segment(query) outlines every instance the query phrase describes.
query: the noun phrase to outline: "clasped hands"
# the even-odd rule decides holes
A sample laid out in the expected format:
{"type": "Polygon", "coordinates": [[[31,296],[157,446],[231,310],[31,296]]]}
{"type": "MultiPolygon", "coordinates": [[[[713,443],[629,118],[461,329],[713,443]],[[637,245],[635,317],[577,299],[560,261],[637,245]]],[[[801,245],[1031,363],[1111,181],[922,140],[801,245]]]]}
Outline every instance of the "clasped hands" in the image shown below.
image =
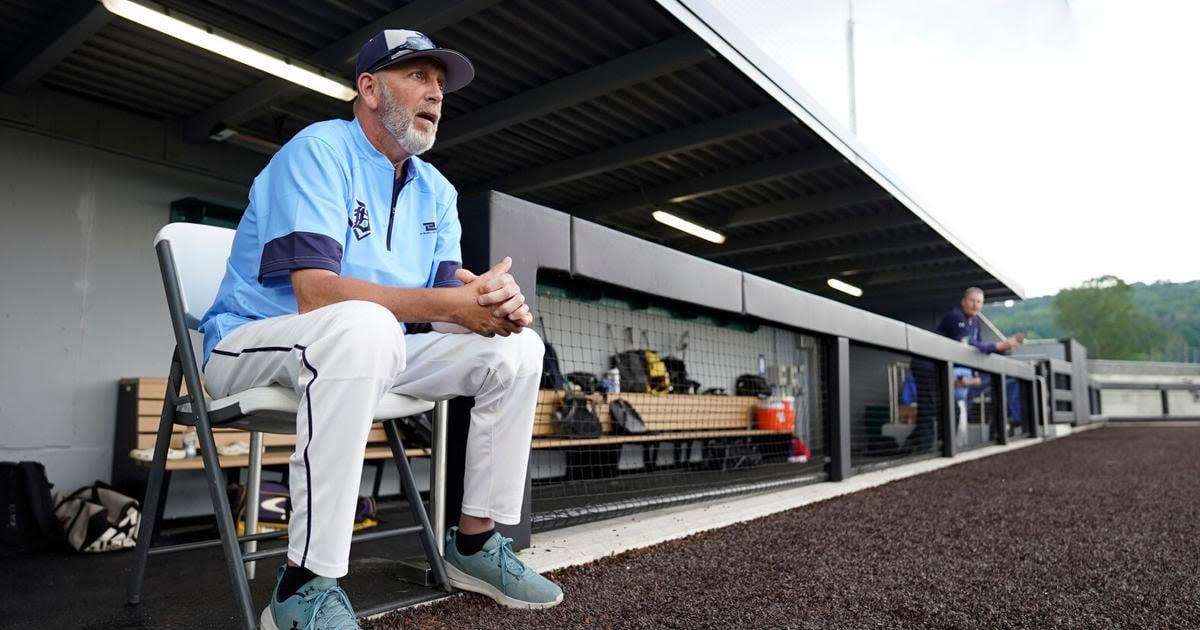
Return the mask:
{"type": "Polygon", "coordinates": [[[512,265],[512,258],[506,257],[485,273],[477,275],[465,269],[456,270],[455,276],[464,284],[459,290],[463,292],[463,300],[456,323],[473,332],[489,337],[496,335],[507,336],[514,333],[519,333],[532,322],[532,316],[523,294],[509,271],[512,265]]]}

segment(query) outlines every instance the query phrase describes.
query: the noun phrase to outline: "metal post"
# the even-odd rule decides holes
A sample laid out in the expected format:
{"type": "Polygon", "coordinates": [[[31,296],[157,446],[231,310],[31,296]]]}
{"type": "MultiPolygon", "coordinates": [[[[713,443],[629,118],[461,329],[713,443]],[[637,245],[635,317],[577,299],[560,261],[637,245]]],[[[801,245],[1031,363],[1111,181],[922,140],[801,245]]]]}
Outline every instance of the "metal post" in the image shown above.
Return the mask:
{"type": "Polygon", "coordinates": [[[1049,430],[1048,428],[1051,421],[1053,412],[1050,401],[1052,392],[1049,387],[1045,376],[1038,376],[1036,385],[1037,389],[1038,402],[1037,406],[1041,422],[1040,436],[1044,439],[1048,437],[1049,430]]]}
{"type": "Polygon", "coordinates": [[[1161,399],[1161,403],[1162,415],[1165,420],[1169,416],[1170,412],[1168,396],[1168,389],[1160,389],[1161,399]]]}
{"type": "Polygon", "coordinates": [[[998,422],[999,442],[1002,446],[1008,444],[1008,427],[1009,425],[1007,417],[1008,413],[1007,390],[1007,376],[1003,374],[998,374],[999,378],[994,380],[998,389],[997,396],[999,404],[998,407],[998,422]]]}
{"type": "Polygon", "coordinates": [[[845,337],[836,337],[834,350],[831,354],[832,361],[830,391],[831,427],[829,449],[831,457],[830,474],[830,481],[843,481],[851,475],[850,438],[850,389],[849,366],[849,339],[845,337]]]}
{"type": "Polygon", "coordinates": [[[431,463],[432,473],[430,495],[432,525],[439,554],[444,555],[445,536],[447,531],[445,498],[446,478],[446,464],[448,425],[448,401],[437,401],[434,411],[434,422],[432,434],[431,463]]]}
{"type": "Polygon", "coordinates": [[[944,393],[945,397],[940,425],[943,437],[942,448],[942,456],[947,457],[954,457],[956,453],[958,440],[963,437],[956,434],[958,424],[957,419],[958,407],[955,394],[954,364],[950,362],[945,362],[943,370],[945,381],[944,393]]]}
{"type": "MultiPolygon", "coordinates": [[[[250,435],[249,458],[247,476],[247,489],[244,507],[245,511],[244,521],[245,525],[244,535],[257,534],[259,511],[261,500],[261,483],[263,439],[263,432],[253,431],[250,435]]],[[[247,578],[251,580],[255,579],[256,569],[256,561],[246,562],[246,570],[247,578]]],[[[243,543],[244,553],[248,554],[257,550],[257,540],[251,540],[243,543]]]]}
{"type": "Polygon", "coordinates": [[[1036,389],[1037,385],[1036,375],[1033,380],[1023,385],[1021,389],[1022,401],[1025,411],[1023,415],[1023,424],[1026,435],[1030,437],[1036,436],[1037,432],[1037,420],[1039,413],[1037,407],[1036,389]]]}

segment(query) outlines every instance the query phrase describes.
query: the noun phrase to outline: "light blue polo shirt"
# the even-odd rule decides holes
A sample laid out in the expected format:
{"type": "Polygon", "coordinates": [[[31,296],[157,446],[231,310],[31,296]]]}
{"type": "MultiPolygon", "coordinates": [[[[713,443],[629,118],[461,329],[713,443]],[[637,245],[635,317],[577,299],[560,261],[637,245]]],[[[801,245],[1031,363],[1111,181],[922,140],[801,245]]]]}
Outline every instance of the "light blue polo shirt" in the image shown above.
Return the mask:
{"type": "Polygon", "coordinates": [[[462,266],[456,189],[431,165],[414,156],[405,163],[404,176],[398,179],[393,164],[370,144],[357,121],[331,120],[310,125],[285,144],[256,178],[250,191],[249,203],[237,229],[227,267],[214,304],[202,319],[199,328],[204,335],[205,363],[219,341],[241,325],[251,321],[298,312],[289,272],[303,268],[316,268],[383,285],[405,288],[460,286],[453,273],[462,266]]]}

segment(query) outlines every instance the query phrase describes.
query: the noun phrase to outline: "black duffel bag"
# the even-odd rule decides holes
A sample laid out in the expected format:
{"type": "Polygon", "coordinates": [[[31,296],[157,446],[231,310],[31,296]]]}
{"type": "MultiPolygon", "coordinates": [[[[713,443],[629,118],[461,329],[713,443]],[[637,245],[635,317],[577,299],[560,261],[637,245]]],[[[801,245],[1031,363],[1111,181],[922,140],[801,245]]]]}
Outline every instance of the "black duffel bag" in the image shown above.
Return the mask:
{"type": "Polygon", "coordinates": [[[576,438],[592,438],[601,436],[602,430],[597,412],[596,403],[585,396],[573,393],[568,391],[559,408],[554,412],[554,423],[558,434],[565,437],[576,438]]]}

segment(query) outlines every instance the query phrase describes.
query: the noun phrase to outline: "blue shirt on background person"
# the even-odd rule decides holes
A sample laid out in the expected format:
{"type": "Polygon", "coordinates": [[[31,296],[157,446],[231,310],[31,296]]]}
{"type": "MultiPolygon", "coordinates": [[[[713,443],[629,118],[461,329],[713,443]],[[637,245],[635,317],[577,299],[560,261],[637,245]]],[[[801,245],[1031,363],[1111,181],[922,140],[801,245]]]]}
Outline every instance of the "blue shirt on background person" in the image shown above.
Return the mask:
{"type": "Polygon", "coordinates": [[[961,401],[966,400],[970,392],[971,386],[966,383],[973,383],[978,384],[979,380],[976,377],[973,369],[959,366],[954,368],[953,371],[955,382],[955,401],[961,401]]]}
{"type": "Polygon", "coordinates": [[[989,353],[996,352],[996,344],[983,341],[978,317],[968,317],[960,306],[955,306],[942,320],[936,329],[939,334],[956,341],[965,341],[982,352],[989,353]]]}

